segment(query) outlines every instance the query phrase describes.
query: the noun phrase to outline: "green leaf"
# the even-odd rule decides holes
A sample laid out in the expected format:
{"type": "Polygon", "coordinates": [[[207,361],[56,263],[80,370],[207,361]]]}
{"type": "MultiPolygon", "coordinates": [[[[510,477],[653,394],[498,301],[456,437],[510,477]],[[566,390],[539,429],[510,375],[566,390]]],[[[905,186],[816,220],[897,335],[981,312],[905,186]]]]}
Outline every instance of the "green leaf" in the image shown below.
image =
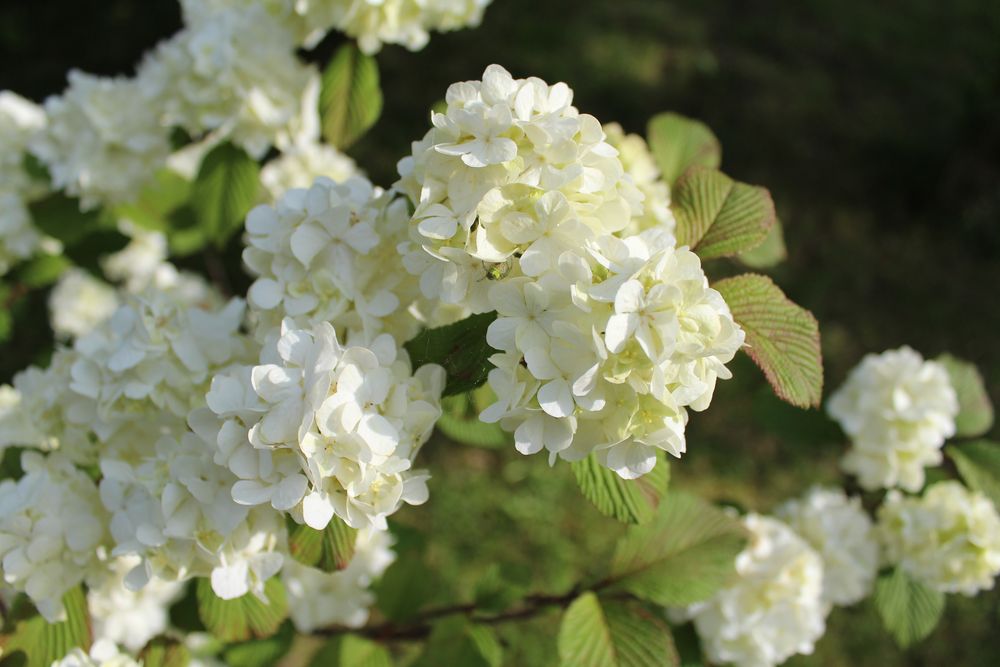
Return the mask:
{"type": "Polygon", "coordinates": [[[956,435],[960,437],[975,437],[983,435],[991,429],[994,419],[994,409],[980,373],[974,364],[945,353],[937,359],[948,371],[952,385],[956,392],[959,404],[959,413],[956,418],[956,435]]]}
{"type": "Polygon", "coordinates": [[[501,428],[498,423],[488,424],[479,420],[479,414],[497,399],[489,385],[482,385],[473,391],[445,398],[442,402],[443,413],[436,425],[439,431],[450,439],[461,444],[476,447],[493,449],[509,446],[512,437],[501,428]]]}
{"type": "Polygon", "coordinates": [[[472,316],[450,325],[423,331],[404,345],[409,355],[414,369],[428,363],[440,364],[446,369],[447,381],[443,396],[448,396],[467,392],[483,384],[493,366],[487,359],[495,352],[486,341],[486,330],[496,318],[496,312],[492,312],[472,316]]]}
{"type": "Polygon", "coordinates": [[[259,188],[259,166],[246,152],[230,143],[226,142],[218,145],[204,156],[195,180],[192,185],[190,202],[199,226],[205,230],[206,237],[218,247],[223,247],[230,236],[242,227],[246,215],[256,202],[259,188]]]}
{"type": "Polygon", "coordinates": [[[699,121],[685,117],[679,114],[667,112],[656,115],[649,121],[647,129],[648,144],[663,178],[671,186],[692,166],[698,166],[717,169],[721,162],[721,147],[719,141],[708,127],[699,121]]]}
{"type": "Polygon", "coordinates": [[[435,624],[420,657],[411,667],[441,667],[445,666],[478,667],[501,667],[503,656],[502,648],[492,629],[485,626],[471,624],[466,618],[460,615],[453,615],[440,621],[435,624]]]}
{"type": "Polygon", "coordinates": [[[66,620],[51,625],[22,598],[21,603],[15,605],[8,623],[13,625],[12,631],[0,638],[0,653],[5,657],[20,651],[25,655],[24,667],[50,667],[52,663],[62,658],[74,648],[89,650],[91,642],[91,632],[86,600],[81,586],[76,586],[65,594],[62,599],[66,612],[66,620]]]}
{"type": "Polygon", "coordinates": [[[142,189],[133,202],[117,207],[118,217],[127,219],[145,229],[157,231],[167,231],[170,226],[170,213],[187,202],[191,194],[192,183],[171,169],[163,168],[158,171],[152,181],[142,189]]]}
{"type": "Polygon", "coordinates": [[[376,598],[376,606],[387,619],[396,622],[404,622],[413,619],[441,588],[441,583],[437,574],[425,566],[419,554],[413,553],[405,555],[401,551],[399,556],[385,572],[373,588],[376,598]]]}
{"type": "Polygon", "coordinates": [[[641,524],[652,519],[666,494],[670,475],[669,463],[660,452],[656,465],[651,472],[633,480],[626,480],[598,462],[593,454],[584,459],[571,464],[578,485],[583,495],[595,505],[599,511],[624,523],[641,524]]]}
{"type": "Polygon", "coordinates": [[[762,269],[773,267],[787,259],[787,250],[784,239],[783,227],[779,219],[774,223],[763,242],[757,247],[739,254],[738,258],[740,262],[751,268],[762,269]]]}
{"type": "Polygon", "coordinates": [[[305,525],[296,524],[289,519],[289,551],[296,560],[306,565],[328,572],[344,569],[354,555],[357,531],[335,516],[324,530],[316,530],[305,525]]]}
{"type": "Polygon", "coordinates": [[[945,606],[945,597],[943,593],[935,591],[916,581],[899,567],[890,574],[880,576],[875,587],[874,602],[886,628],[900,647],[905,648],[928,636],[939,622],[945,606]]]}
{"type": "Polygon", "coordinates": [[[614,588],[627,591],[640,598],[664,606],[685,606],[708,598],[731,581],[736,574],[734,560],[745,545],[745,532],[739,522],[722,511],[687,493],[671,492],[653,519],[648,523],[630,528],[617,544],[611,571],[614,588]]]}
{"type": "Polygon", "coordinates": [[[1000,508],[1000,444],[984,440],[957,444],[949,444],[945,450],[950,458],[954,461],[962,478],[969,487],[982,493],[991,499],[995,506],[1000,508]]]}
{"type": "MultiPolygon", "coordinates": [[[[142,663],[142,667],[185,667],[191,662],[191,654],[189,649],[182,643],[176,640],[164,637],[157,637],[152,640],[143,648],[138,657],[142,663]]],[[[232,663],[228,663],[233,667],[232,663]]]]}
{"type": "Polygon", "coordinates": [[[819,407],[822,398],[823,372],[818,323],[812,314],[788,299],[769,277],[755,274],[745,274],[719,281],[711,286],[721,293],[731,310],[733,316],[746,333],[745,349],[754,362],[760,367],[777,395],[784,400],[799,407],[819,407]]]}
{"type": "Polygon", "coordinates": [[[532,578],[531,568],[508,563],[498,563],[494,562],[480,575],[477,581],[474,593],[474,601],[477,609],[497,613],[508,609],[527,594],[532,578]]]}
{"type": "Polygon", "coordinates": [[[379,70],[374,58],[362,52],[351,42],[341,47],[336,53],[323,74],[319,105],[323,138],[339,149],[346,149],[376,123],[382,110],[383,98],[379,83],[379,70]]]}
{"type": "Polygon", "coordinates": [[[104,279],[100,261],[104,257],[121,250],[129,243],[129,238],[115,229],[96,229],[74,243],[64,248],[64,255],[77,265],[99,278],[104,279]]]}
{"type": "Polygon", "coordinates": [[[222,651],[223,663],[229,667],[270,667],[279,663],[280,659],[288,653],[292,645],[295,635],[294,627],[290,621],[285,621],[280,627],[277,633],[267,638],[241,642],[229,645],[222,651]]]}
{"type": "Polygon", "coordinates": [[[348,634],[333,639],[322,646],[309,663],[310,667],[393,667],[393,661],[390,653],[383,647],[367,639],[354,635],[348,634]]]}
{"type": "Polygon", "coordinates": [[[602,600],[592,592],[586,592],[576,599],[565,611],[558,636],[558,643],[561,665],[565,667],[665,667],[678,665],[679,661],[669,628],[663,620],[637,604],[602,600]]]}
{"type": "Polygon", "coordinates": [[[719,171],[703,167],[692,167],[678,180],[672,194],[672,207],[677,221],[676,234],[678,245],[688,245],[703,259],[735,255],[755,248],[763,242],[776,221],[775,209],[769,193],[766,189],[738,182],[719,171]]]}
{"type": "Polygon", "coordinates": [[[197,580],[197,597],[199,617],[208,631],[223,641],[230,642],[269,637],[275,633],[288,614],[287,600],[284,588],[278,577],[273,577],[265,583],[264,592],[268,600],[267,604],[250,593],[234,600],[223,600],[216,596],[208,579],[202,578],[197,580]]]}
{"type": "Polygon", "coordinates": [[[56,192],[29,204],[29,209],[33,223],[46,234],[60,241],[66,246],[73,245],[98,228],[110,226],[100,209],[81,211],[77,200],[56,192]]]}
{"type": "Polygon", "coordinates": [[[71,266],[71,262],[63,255],[52,255],[44,254],[39,255],[24,263],[17,269],[17,281],[26,285],[31,288],[41,288],[56,282],[63,272],[71,266]]]}

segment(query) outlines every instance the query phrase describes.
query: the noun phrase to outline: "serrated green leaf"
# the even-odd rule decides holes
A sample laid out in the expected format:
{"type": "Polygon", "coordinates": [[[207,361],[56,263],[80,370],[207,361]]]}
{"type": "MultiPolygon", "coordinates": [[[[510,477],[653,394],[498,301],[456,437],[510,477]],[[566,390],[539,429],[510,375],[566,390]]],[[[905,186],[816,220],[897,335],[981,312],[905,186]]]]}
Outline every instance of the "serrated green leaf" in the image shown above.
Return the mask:
{"type": "Polygon", "coordinates": [[[891,574],[880,576],[875,587],[874,602],[886,628],[900,647],[905,648],[926,637],[933,631],[939,621],[945,606],[945,594],[933,590],[914,580],[900,568],[896,568],[891,574]]]}
{"type": "Polygon", "coordinates": [[[352,528],[335,515],[325,530],[321,531],[289,521],[289,551],[296,560],[306,565],[328,572],[340,570],[347,566],[354,554],[358,530],[352,528]]]}
{"type": "Polygon", "coordinates": [[[191,187],[190,205],[199,226],[204,230],[206,238],[219,248],[223,247],[232,234],[242,228],[245,217],[256,202],[259,188],[259,166],[246,152],[226,141],[218,145],[204,156],[197,175],[191,187]]]}
{"type": "Polygon", "coordinates": [[[116,209],[118,217],[127,219],[145,229],[157,231],[167,231],[170,226],[170,213],[187,202],[191,195],[192,183],[176,172],[166,167],[158,171],[153,179],[140,192],[135,200],[116,209]]]}
{"type": "Polygon", "coordinates": [[[65,594],[62,601],[66,611],[66,620],[51,625],[25,601],[23,608],[12,610],[11,618],[8,623],[14,625],[10,633],[0,637],[0,648],[4,657],[21,651],[25,657],[24,667],[51,667],[52,663],[62,658],[74,648],[89,650],[91,642],[91,631],[85,595],[81,587],[76,586],[65,594]]]}
{"type": "Polygon", "coordinates": [[[559,655],[562,667],[675,667],[679,662],[669,628],[663,620],[637,604],[603,600],[591,591],[579,596],[568,608],[563,617],[558,638],[559,655]]]}
{"type": "Polygon", "coordinates": [[[657,457],[657,463],[651,472],[633,480],[626,480],[598,462],[593,454],[584,459],[571,464],[578,485],[583,495],[595,505],[599,511],[624,523],[641,524],[652,519],[666,494],[669,481],[669,463],[661,452],[657,457]]]}
{"type": "Polygon", "coordinates": [[[656,115],[649,121],[647,129],[648,143],[663,179],[672,186],[691,166],[698,166],[717,169],[721,162],[721,147],[719,141],[708,127],[699,121],[685,117],[679,114],[667,112],[656,115]]]}
{"type": "Polygon", "coordinates": [[[960,437],[975,437],[983,435],[991,429],[994,419],[994,409],[980,373],[974,364],[960,359],[945,353],[936,360],[945,366],[957,395],[959,404],[959,412],[956,418],[956,435],[960,437]]]}
{"type": "Polygon", "coordinates": [[[784,400],[799,407],[818,407],[822,398],[823,372],[818,323],[812,314],[789,300],[770,278],[755,274],[746,274],[718,281],[711,286],[719,291],[729,306],[733,316],[746,333],[745,350],[763,372],[777,395],[784,400]]]}
{"type": "Polygon", "coordinates": [[[421,655],[412,667],[441,667],[447,665],[467,667],[500,667],[503,657],[502,648],[492,629],[482,625],[473,625],[464,616],[454,615],[437,622],[434,626],[421,655]]]}
{"type": "MultiPolygon", "coordinates": [[[[174,639],[163,637],[157,637],[150,641],[142,650],[138,656],[143,667],[185,667],[191,662],[191,654],[189,649],[182,643],[174,639]]],[[[230,663],[230,667],[236,667],[230,663]]]]}
{"type": "Polygon", "coordinates": [[[374,58],[363,53],[352,43],[341,47],[336,53],[323,74],[319,105],[322,133],[327,142],[340,149],[346,149],[375,124],[381,113],[383,102],[379,81],[379,70],[374,58]]]}
{"type": "Polygon", "coordinates": [[[488,424],[479,420],[479,414],[497,399],[489,385],[482,385],[471,392],[447,397],[442,402],[443,413],[436,424],[439,431],[450,439],[461,444],[476,447],[494,449],[508,446],[511,442],[511,435],[504,431],[498,423],[488,424]]]}
{"type": "Polygon", "coordinates": [[[63,272],[71,266],[71,262],[63,255],[53,255],[43,254],[33,258],[19,266],[17,272],[17,281],[31,288],[41,288],[56,282],[63,272]]]}
{"type": "Polygon", "coordinates": [[[275,634],[267,638],[240,642],[226,646],[222,653],[224,664],[228,667],[270,667],[279,663],[280,659],[288,653],[291,648],[295,635],[294,627],[291,622],[286,620],[275,634]]]}
{"type": "Polygon", "coordinates": [[[310,667],[393,667],[393,661],[390,653],[383,647],[367,639],[354,635],[348,634],[333,639],[322,646],[309,663],[310,667]]]}
{"type": "Polygon", "coordinates": [[[443,366],[447,374],[447,382],[443,395],[448,396],[467,392],[483,384],[493,366],[488,359],[495,352],[486,341],[486,330],[496,318],[495,311],[471,316],[453,324],[423,331],[404,345],[415,369],[427,363],[435,363],[443,366]]]}
{"type": "Polygon", "coordinates": [[[675,232],[678,244],[690,246],[702,259],[730,256],[753,249],[764,241],[776,220],[774,205],[767,189],[738,182],[717,170],[696,166],[687,170],[676,184],[672,194],[672,207],[677,223],[675,232]]]}
{"type": "Polygon", "coordinates": [[[208,631],[225,642],[243,641],[255,638],[265,638],[274,634],[288,615],[287,597],[284,588],[279,578],[273,577],[265,583],[264,592],[268,600],[267,604],[250,593],[234,600],[222,600],[213,592],[209,579],[197,579],[197,597],[199,617],[208,631]]]}
{"type": "Polygon", "coordinates": [[[762,243],[755,248],[738,254],[739,261],[750,268],[761,269],[773,267],[787,259],[787,249],[785,243],[782,223],[777,219],[762,243]]]}
{"type": "Polygon", "coordinates": [[[627,591],[640,598],[664,606],[685,606],[708,598],[732,580],[736,573],[734,563],[745,543],[745,532],[739,522],[722,511],[687,493],[670,492],[660,509],[650,522],[630,528],[617,544],[611,570],[613,589],[627,591]]]}
{"type": "Polygon", "coordinates": [[[963,480],[970,488],[978,491],[989,497],[996,507],[1000,508],[1000,444],[984,440],[948,445],[945,451],[955,463],[963,480]]]}

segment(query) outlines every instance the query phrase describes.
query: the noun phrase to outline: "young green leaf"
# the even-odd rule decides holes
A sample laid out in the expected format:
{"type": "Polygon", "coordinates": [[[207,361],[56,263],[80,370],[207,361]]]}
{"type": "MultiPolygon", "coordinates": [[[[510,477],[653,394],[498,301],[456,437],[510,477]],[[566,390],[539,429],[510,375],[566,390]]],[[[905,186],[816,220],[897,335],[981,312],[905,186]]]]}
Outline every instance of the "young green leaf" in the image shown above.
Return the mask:
{"type": "Polygon", "coordinates": [[[774,223],[763,242],[755,248],[741,253],[737,257],[742,264],[754,269],[763,269],[772,267],[787,259],[787,250],[784,239],[783,228],[779,219],[774,223]]]}
{"type": "Polygon", "coordinates": [[[50,667],[53,662],[61,659],[74,648],[89,650],[91,642],[91,632],[86,600],[82,588],[77,586],[65,594],[62,601],[66,611],[66,620],[50,624],[28,604],[24,598],[14,605],[4,633],[9,632],[0,638],[0,652],[5,657],[20,652],[25,655],[24,667],[50,667]]]}
{"type": "Polygon", "coordinates": [[[98,228],[113,228],[114,224],[108,220],[100,209],[81,211],[79,207],[79,201],[57,192],[30,203],[29,208],[33,224],[46,234],[60,241],[65,246],[73,245],[98,228]]]}
{"type": "Polygon", "coordinates": [[[692,167],[678,180],[672,194],[673,202],[672,207],[677,221],[676,234],[678,245],[688,245],[703,259],[730,256],[750,250],[762,244],[776,220],[775,208],[767,189],[738,182],[719,171],[703,167],[692,167]]]}
{"type": "Polygon", "coordinates": [[[320,531],[290,520],[288,526],[289,539],[288,537],[289,551],[296,560],[306,565],[328,572],[340,570],[347,566],[354,554],[357,531],[335,516],[325,529],[320,531]]]}
{"type": "Polygon", "coordinates": [[[685,493],[671,492],[650,522],[629,528],[617,545],[611,569],[612,588],[627,591],[640,598],[663,606],[683,606],[709,598],[735,576],[735,559],[745,545],[745,532],[739,522],[722,511],[695,497],[685,493]]]}
{"type": "Polygon", "coordinates": [[[661,453],[653,470],[649,473],[633,480],[626,480],[598,462],[593,454],[584,459],[571,464],[577,483],[583,495],[595,505],[599,511],[624,523],[641,524],[651,520],[667,492],[669,477],[669,463],[661,453]]]}
{"type": "Polygon", "coordinates": [[[226,646],[222,653],[224,664],[228,667],[270,667],[277,664],[290,651],[295,635],[295,631],[291,622],[287,620],[281,624],[277,632],[270,637],[240,642],[226,646]]]}
{"type": "Polygon", "coordinates": [[[115,211],[118,217],[127,219],[145,229],[157,231],[167,231],[170,225],[169,214],[174,210],[187,202],[190,196],[192,183],[169,167],[158,170],[153,180],[140,191],[134,201],[120,206],[115,211]]]}
{"type": "Polygon", "coordinates": [[[892,573],[879,577],[875,587],[874,602],[886,628],[900,647],[905,648],[927,637],[936,626],[943,612],[945,604],[945,594],[933,590],[916,581],[900,568],[896,568],[892,573]]]}
{"type": "Polygon", "coordinates": [[[994,409],[984,385],[983,379],[975,365],[945,353],[936,359],[947,369],[952,384],[958,397],[959,413],[956,418],[956,435],[960,437],[976,437],[987,433],[993,425],[994,417],[994,409]]]}
{"type": "Polygon", "coordinates": [[[568,607],[563,617],[558,638],[560,660],[563,667],[669,667],[680,664],[669,628],[663,620],[637,604],[603,600],[592,592],[585,592],[568,607]]]}
{"type": "Polygon", "coordinates": [[[468,446],[492,449],[504,447],[510,444],[511,436],[496,423],[488,424],[479,420],[479,414],[497,398],[488,385],[482,385],[473,391],[445,398],[442,402],[443,413],[436,425],[439,431],[451,440],[468,446]]]}
{"type": "Polygon", "coordinates": [[[995,506],[1000,507],[1000,444],[984,440],[948,445],[945,451],[955,463],[962,478],[967,486],[982,493],[991,499],[995,506]]]}
{"type": "Polygon", "coordinates": [[[190,205],[200,227],[204,230],[207,239],[220,249],[236,231],[242,228],[245,217],[256,202],[259,186],[259,166],[246,152],[230,143],[226,142],[218,145],[204,156],[197,175],[191,187],[190,205]]]}
{"type": "Polygon", "coordinates": [[[503,650],[492,629],[484,626],[472,625],[464,616],[454,615],[440,621],[435,624],[425,646],[424,651],[412,667],[439,667],[450,665],[466,667],[501,667],[503,656],[503,650]]]}
{"type": "MultiPolygon", "coordinates": [[[[142,650],[138,656],[143,667],[187,667],[191,660],[190,650],[182,643],[174,639],[163,637],[157,637],[150,641],[142,650]]],[[[227,663],[232,667],[232,663],[227,663]]]]}
{"type": "Polygon", "coordinates": [[[354,635],[348,634],[333,639],[322,646],[315,654],[309,663],[310,667],[393,667],[394,663],[390,654],[385,648],[367,639],[354,635]]]}
{"type": "Polygon", "coordinates": [[[17,281],[33,288],[41,288],[56,282],[63,272],[71,266],[71,262],[63,255],[49,254],[40,254],[19,266],[16,273],[17,281]]]}
{"type": "Polygon", "coordinates": [[[690,166],[699,166],[717,169],[721,162],[721,145],[710,129],[699,121],[674,113],[657,114],[649,121],[647,129],[648,144],[664,181],[672,186],[690,166]]]}
{"type": "Polygon", "coordinates": [[[287,597],[279,577],[273,577],[265,583],[264,592],[269,602],[263,602],[251,593],[233,600],[223,600],[216,596],[208,579],[202,578],[197,580],[197,597],[199,617],[209,632],[225,642],[245,641],[254,638],[265,638],[274,634],[288,615],[287,597]]]}
{"type": "Polygon", "coordinates": [[[341,47],[336,53],[323,74],[319,105],[322,133],[327,142],[342,150],[347,148],[375,124],[381,113],[383,102],[379,81],[379,70],[374,58],[361,52],[355,44],[351,43],[341,47]]]}
{"type": "Polygon", "coordinates": [[[453,324],[423,331],[404,345],[410,357],[414,369],[428,363],[438,363],[446,369],[447,383],[444,392],[444,397],[467,392],[483,384],[492,366],[488,359],[495,352],[486,341],[486,330],[496,317],[495,312],[471,316],[453,324]]]}
{"type": "Polygon", "coordinates": [[[712,286],[721,293],[730,308],[734,318],[746,332],[746,351],[763,372],[777,395],[784,400],[799,407],[818,407],[822,399],[823,372],[818,323],[812,314],[788,299],[769,277],[755,274],[745,274],[719,281],[712,286]]]}

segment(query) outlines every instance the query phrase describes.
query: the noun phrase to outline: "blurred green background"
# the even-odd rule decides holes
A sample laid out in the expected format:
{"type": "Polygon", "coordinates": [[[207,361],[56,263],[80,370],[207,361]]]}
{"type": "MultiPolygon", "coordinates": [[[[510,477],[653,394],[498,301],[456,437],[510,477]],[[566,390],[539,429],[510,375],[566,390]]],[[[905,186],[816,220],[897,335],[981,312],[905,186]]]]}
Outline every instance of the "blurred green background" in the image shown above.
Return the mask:
{"type": "MultiPolygon", "coordinates": [[[[379,53],[386,109],[375,129],[350,152],[375,181],[386,186],[393,181],[396,161],[427,128],[429,110],[452,81],[477,78],[488,63],[503,63],[514,75],[566,81],[575,89],[578,108],[641,134],[654,113],[672,110],[706,121],[723,143],[723,169],[735,177],[770,188],[785,226],[790,259],[771,274],[790,296],[820,318],[828,391],[836,387],[863,355],[908,343],[930,358],[946,350],[979,364],[993,398],[1000,397],[1000,314],[995,293],[1000,286],[1000,4],[994,0],[771,1],[711,0],[494,0],[480,29],[434,36],[426,50],[416,54],[391,46],[379,53]]],[[[469,449],[435,439],[424,451],[433,474],[431,503],[399,513],[399,522],[432,539],[422,547],[432,569],[455,568],[464,573],[456,586],[433,588],[441,602],[468,601],[477,582],[497,567],[526,571],[532,587],[563,593],[581,573],[598,567],[620,529],[580,498],[565,464],[550,470],[541,457],[523,459],[513,452],[469,449]]],[[[762,512],[815,482],[841,482],[835,464],[843,449],[838,429],[817,411],[801,412],[777,402],[750,363],[740,359],[734,380],[721,384],[711,410],[692,417],[687,456],[673,467],[674,484],[762,512]]],[[[70,66],[101,74],[129,73],[142,52],[180,27],[178,6],[166,0],[31,0],[0,8],[0,85],[38,100],[61,90],[70,66]]],[[[793,660],[796,665],[999,665],[1000,594],[993,592],[972,600],[950,595],[945,619],[930,638],[904,654],[892,646],[869,605],[835,612],[814,657],[793,660]]],[[[556,614],[537,622],[504,626],[509,666],[552,665],[556,614]]],[[[44,294],[36,294],[23,307],[34,326],[21,328],[0,354],[0,381],[50,345],[44,330],[44,294]]],[[[334,34],[306,57],[323,63],[342,39],[334,34]]],[[[235,267],[238,247],[228,249],[235,267]]]]}

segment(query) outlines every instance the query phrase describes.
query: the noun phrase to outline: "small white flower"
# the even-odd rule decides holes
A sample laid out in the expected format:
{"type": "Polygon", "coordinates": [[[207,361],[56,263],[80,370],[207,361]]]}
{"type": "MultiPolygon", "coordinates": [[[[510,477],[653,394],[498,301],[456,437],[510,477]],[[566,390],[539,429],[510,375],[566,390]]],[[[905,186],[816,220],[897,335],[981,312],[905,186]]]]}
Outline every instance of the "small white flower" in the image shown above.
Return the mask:
{"type": "Polygon", "coordinates": [[[63,273],[49,297],[50,320],[53,330],[60,338],[69,339],[87,334],[99,324],[109,318],[119,305],[117,295],[112,287],[80,269],[72,268],[63,273]]]}

